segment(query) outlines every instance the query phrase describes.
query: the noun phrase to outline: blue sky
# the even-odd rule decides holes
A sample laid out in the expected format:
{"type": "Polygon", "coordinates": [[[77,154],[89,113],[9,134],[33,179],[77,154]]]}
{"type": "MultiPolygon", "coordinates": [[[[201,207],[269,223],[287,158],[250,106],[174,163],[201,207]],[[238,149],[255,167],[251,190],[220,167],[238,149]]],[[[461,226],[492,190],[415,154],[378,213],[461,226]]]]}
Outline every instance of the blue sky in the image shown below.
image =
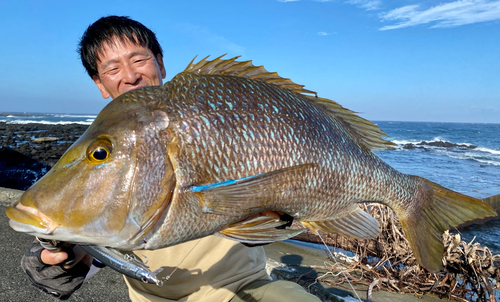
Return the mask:
{"type": "Polygon", "coordinates": [[[467,122],[500,123],[500,0],[429,1],[425,0],[348,0],[316,1],[310,0],[290,1],[268,0],[172,1],[16,1],[0,0],[0,112],[98,113],[108,101],[103,99],[81,65],[76,50],[79,39],[89,24],[106,15],[126,15],[143,23],[154,31],[163,47],[168,80],[183,69],[194,56],[218,56],[225,53],[230,57],[239,55],[253,62],[318,92],[318,96],[330,98],[372,120],[467,122]]]}

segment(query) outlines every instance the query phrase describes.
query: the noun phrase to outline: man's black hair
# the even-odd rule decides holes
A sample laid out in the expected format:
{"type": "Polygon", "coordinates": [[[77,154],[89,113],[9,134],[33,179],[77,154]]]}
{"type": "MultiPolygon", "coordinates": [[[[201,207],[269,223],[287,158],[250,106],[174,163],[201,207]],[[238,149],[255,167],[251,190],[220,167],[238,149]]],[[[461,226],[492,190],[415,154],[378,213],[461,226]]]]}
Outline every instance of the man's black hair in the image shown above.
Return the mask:
{"type": "Polygon", "coordinates": [[[153,53],[156,59],[158,54],[162,55],[162,49],[154,33],[149,29],[139,22],[133,20],[126,16],[109,16],[101,18],[89,26],[82,36],[78,46],[78,50],[82,63],[90,77],[98,76],[97,65],[98,55],[102,53],[103,43],[113,43],[113,39],[116,38],[123,42],[127,40],[135,44],[148,48],[153,53]]]}

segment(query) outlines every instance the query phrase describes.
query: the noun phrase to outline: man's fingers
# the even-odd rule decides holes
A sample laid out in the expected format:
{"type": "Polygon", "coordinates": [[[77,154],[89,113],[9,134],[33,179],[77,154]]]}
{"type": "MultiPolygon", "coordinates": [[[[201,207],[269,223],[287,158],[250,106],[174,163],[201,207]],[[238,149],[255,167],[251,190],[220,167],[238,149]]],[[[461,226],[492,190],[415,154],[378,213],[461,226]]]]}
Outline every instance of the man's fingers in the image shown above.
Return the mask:
{"type": "Polygon", "coordinates": [[[73,246],[73,251],[75,256],[75,260],[69,265],[64,265],[64,269],[68,269],[76,265],[78,262],[83,261],[86,265],[90,267],[91,266],[93,257],[84,250],[78,245],[73,246]]]}
{"type": "Polygon", "coordinates": [[[69,255],[65,252],[59,249],[48,251],[50,250],[43,249],[41,253],[40,257],[43,263],[49,265],[56,265],[61,263],[67,259],[69,255]]]}
{"type": "MultiPolygon", "coordinates": [[[[64,262],[68,259],[68,253],[64,251],[60,248],[54,250],[49,250],[43,249],[41,253],[40,257],[43,263],[49,265],[56,265],[60,264],[64,262]]],[[[69,265],[65,264],[63,268],[68,269],[76,265],[79,262],[83,260],[86,265],[90,267],[92,263],[93,257],[89,254],[84,251],[80,246],[76,245],[73,247],[74,259],[69,265]]]]}

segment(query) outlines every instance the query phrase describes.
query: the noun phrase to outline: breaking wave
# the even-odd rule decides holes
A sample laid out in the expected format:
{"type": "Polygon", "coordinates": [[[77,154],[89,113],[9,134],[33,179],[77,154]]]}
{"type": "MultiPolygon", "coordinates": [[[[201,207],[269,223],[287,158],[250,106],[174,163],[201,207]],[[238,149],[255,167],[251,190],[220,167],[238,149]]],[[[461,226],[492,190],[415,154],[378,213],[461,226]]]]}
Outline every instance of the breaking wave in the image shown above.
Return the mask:
{"type": "Polygon", "coordinates": [[[57,121],[37,120],[0,120],[0,122],[4,122],[8,124],[27,124],[31,123],[46,124],[58,125],[75,124],[79,124],[88,125],[92,124],[93,120],[79,121],[57,121]]]}
{"type": "Polygon", "coordinates": [[[34,123],[54,125],[64,125],[73,123],[77,124],[90,125],[95,119],[98,115],[88,114],[55,114],[39,113],[41,114],[33,113],[0,113],[0,122],[4,122],[10,124],[25,124],[34,123]]]}
{"type": "Polygon", "coordinates": [[[81,118],[92,118],[92,120],[96,118],[98,116],[96,115],[80,115],[64,114],[56,114],[53,116],[58,117],[64,117],[81,118]]]}
{"type": "Polygon", "coordinates": [[[489,165],[500,166],[500,150],[497,150],[479,146],[469,143],[457,143],[439,139],[438,137],[432,140],[423,140],[419,141],[413,140],[392,140],[393,143],[397,144],[396,150],[412,150],[426,152],[432,152],[434,155],[445,156],[455,159],[462,160],[470,160],[475,161],[482,165],[489,165]]]}

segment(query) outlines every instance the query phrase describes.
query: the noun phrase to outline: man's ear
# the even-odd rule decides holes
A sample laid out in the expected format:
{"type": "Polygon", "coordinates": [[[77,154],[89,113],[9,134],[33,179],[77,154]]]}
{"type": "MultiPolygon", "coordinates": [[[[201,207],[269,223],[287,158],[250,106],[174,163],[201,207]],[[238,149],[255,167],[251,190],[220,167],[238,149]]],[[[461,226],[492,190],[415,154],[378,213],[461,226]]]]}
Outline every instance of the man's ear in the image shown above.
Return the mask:
{"type": "Polygon", "coordinates": [[[101,93],[102,97],[106,99],[110,97],[110,94],[109,94],[100,80],[98,76],[94,76],[92,77],[95,84],[97,86],[101,93]]]}
{"type": "Polygon", "coordinates": [[[166,75],[166,70],[164,66],[163,59],[161,54],[158,54],[157,57],[157,63],[160,69],[161,75],[162,75],[162,79],[165,79],[166,75]]]}

